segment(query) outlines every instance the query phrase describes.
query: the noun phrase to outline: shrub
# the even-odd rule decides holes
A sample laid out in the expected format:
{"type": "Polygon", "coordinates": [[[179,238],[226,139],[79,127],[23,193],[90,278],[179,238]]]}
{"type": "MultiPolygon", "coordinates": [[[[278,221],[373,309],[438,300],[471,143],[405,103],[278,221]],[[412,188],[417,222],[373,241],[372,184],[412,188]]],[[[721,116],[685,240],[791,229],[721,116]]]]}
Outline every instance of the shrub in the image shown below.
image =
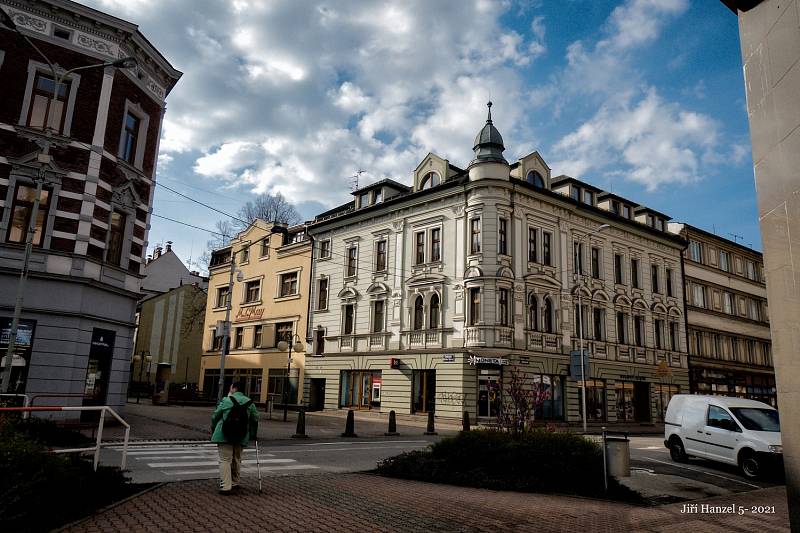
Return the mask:
{"type": "MultiPolygon", "coordinates": [[[[95,509],[131,494],[133,490],[123,472],[117,468],[100,466],[95,473],[91,462],[75,456],[50,455],[42,444],[31,439],[24,433],[16,430],[15,424],[6,419],[0,419],[0,531],[43,531],[86,515],[95,509]],[[46,512],[41,512],[46,504],[46,512]]],[[[46,427],[36,425],[27,427],[46,427]]]]}
{"type": "MultiPolygon", "coordinates": [[[[409,452],[379,462],[377,473],[387,476],[500,490],[513,490],[527,492],[553,492],[604,497],[602,455],[601,446],[576,434],[551,432],[541,430],[527,431],[516,436],[507,432],[490,430],[465,432],[451,438],[446,438],[431,446],[430,450],[409,452]]],[[[610,478],[609,483],[611,497],[628,500],[637,500],[637,496],[610,478]]]]}
{"type": "Polygon", "coordinates": [[[34,417],[27,419],[23,419],[17,416],[7,418],[8,424],[17,432],[22,434],[30,440],[40,443],[48,447],[82,447],[91,446],[94,440],[78,432],[59,426],[52,421],[34,417]]]}

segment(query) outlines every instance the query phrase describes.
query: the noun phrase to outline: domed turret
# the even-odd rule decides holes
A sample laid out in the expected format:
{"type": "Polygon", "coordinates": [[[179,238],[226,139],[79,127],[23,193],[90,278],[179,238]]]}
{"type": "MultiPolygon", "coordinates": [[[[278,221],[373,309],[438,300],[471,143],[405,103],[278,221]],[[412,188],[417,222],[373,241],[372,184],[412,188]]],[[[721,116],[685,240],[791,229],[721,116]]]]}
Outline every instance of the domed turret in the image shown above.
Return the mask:
{"type": "Polygon", "coordinates": [[[471,161],[470,166],[480,163],[489,162],[503,163],[507,164],[506,160],[502,154],[504,150],[503,140],[501,135],[497,129],[493,126],[491,115],[491,110],[492,102],[488,102],[487,107],[489,108],[487,120],[484,126],[476,136],[473,149],[475,153],[475,158],[471,161]]]}

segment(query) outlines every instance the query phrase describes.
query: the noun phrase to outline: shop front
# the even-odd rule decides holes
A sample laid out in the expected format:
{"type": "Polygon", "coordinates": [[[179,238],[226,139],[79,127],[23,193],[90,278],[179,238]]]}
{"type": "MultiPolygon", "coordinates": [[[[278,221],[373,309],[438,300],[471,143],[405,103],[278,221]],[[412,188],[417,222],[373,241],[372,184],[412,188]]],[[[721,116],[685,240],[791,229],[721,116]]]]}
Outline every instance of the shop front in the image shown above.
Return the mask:
{"type": "Polygon", "coordinates": [[[760,401],[777,408],[777,397],[774,373],[770,372],[764,372],[760,373],[747,371],[698,367],[693,367],[691,371],[693,393],[726,396],[732,396],[760,401]]]}

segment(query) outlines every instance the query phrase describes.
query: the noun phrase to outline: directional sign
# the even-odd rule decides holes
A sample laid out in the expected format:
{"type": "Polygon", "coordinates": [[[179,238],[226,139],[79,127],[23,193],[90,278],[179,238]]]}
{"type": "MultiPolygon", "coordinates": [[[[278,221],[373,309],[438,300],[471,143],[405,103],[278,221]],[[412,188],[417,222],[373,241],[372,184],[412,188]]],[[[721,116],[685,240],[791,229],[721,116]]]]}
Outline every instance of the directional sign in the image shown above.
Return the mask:
{"type": "MultiPolygon", "coordinates": [[[[574,379],[579,381],[583,380],[582,376],[581,359],[579,350],[570,351],[570,376],[574,379]]],[[[589,359],[590,353],[588,349],[584,349],[584,365],[587,377],[591,376],[589,359]]]]}

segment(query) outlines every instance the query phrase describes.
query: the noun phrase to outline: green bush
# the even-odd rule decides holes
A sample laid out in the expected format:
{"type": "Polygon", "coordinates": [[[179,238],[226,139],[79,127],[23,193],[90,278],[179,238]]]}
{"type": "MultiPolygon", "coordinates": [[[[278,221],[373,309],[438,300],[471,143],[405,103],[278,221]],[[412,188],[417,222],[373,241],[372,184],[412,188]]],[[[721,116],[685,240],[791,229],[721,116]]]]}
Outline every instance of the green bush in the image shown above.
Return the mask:
{"type": "Polygon", "coordinates": [[[16,416],[7,419],[12,428],[29,439],[49,447],[71,448],[78,447],[85,447],[93,445],[94,440],[78,432],[59,426],[55,423],[49,420],[33,417],[26,419],[16,416]]]}
{"type": "Polygon", "coordinates": [[[95,473],[91,462],[76,456],[65,456],[48,453],[44,446],[16,429],[15,424],[6,419],[0,419],[0,531],[6,532],[25,531],[43,531],[87,515],[97,508],[107,505],[132,493],[133,489],[123,472],[117,468],[100,466],[95,473]]]}
{"type": "Polygon", "coordinates": [[[457,436],[443,439],[428,450],[408,452],[379,462],[377,472],[386,476],[499,490],[511,490],[527,492],[551,492],[601,497],[605,496],[632,501],[638,500],[637,495],[621,486],[613,479],[609,480],[610,493],[606,494],[603,487],[602,451],[600,446],[576,434],[551,432],[539,430],[528,431],[516,437],[503,431],[482,431],[462,432],[457,436]]]}

